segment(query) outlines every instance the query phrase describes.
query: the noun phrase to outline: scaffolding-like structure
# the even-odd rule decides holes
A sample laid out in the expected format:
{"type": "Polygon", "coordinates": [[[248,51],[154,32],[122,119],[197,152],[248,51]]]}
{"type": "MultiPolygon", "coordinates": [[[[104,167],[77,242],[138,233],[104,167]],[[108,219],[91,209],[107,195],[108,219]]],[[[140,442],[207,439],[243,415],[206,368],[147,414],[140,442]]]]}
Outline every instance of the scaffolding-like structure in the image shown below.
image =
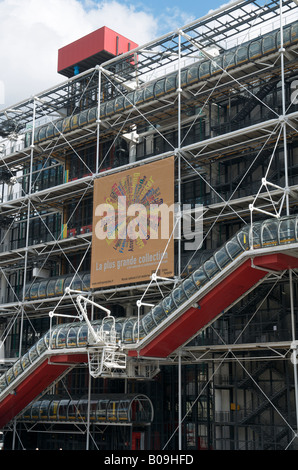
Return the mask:
{"type": "MultiPolygon", "coordinates": [[[[127,316],[140,315],[190,273],[195,265],[245,224],[255,220],[295,213],[297,204],[297,148],[298,110],[296,89],[298,85],[298,54],[297,2],[290,0],[238,0],[168,34],[68,79],[60,84],[0,112],[2,198],[0,205],[1,240],[0,267],[1,366],[4,370],[23,354],[28,330],[38,338],[41,332],[27,327],[37,319],[46,323],[64,315],[72,314],[82,293],[76,291],[76,281],[90,302],[88,313],[93,320],[95,302],[107,308],[121,307],[127,316]],[[177,223],[180,228],[183,221],[183,204],[192,204],[191,214],[195,217],[196,204],[203,204],[204,234],[201,246],[193,251],[184,250],[187,240],[180,237],[175,242],[175,277],[167,280],[153,276],[154,282],[98,289],[89,289],[88,264],[92,247],[91,206],[94,181],[146,163],[162,160],[170,156],[175,156],[175,201],[179,209],[177,223]],[[46,296],[40,284],[49,281],[49,272],[56,279],[67,279],[73,295],[66,291],[46,296]],[[88,152],[91,147],[94,153],[91,159],[88,152]],[[81,222],[76,226],[79,210],[81,222]]],[[[298,413],[296,292],[297,288],[297,271],[291,269],[277,276],[274,272],[260,286],[238,301],[213,324],[208,326],[167,358],[160,361],[159,366],[175,370],[177,383],[178,425],[163,444],[164,449],[170,448],[174,439],[178,448],[195,448],[192,432],[209,448],[297,448],[298,413]],[[181,380],[189,365],[205,369],[204,379],[186,401],[181,380]],[[188,418],[198,403],[208,408],[207,417],[193,430],[188,418]],[[198,433],[202,427],[204,439],[198,433]]],[[[87,446],[90,440],[90,426],[87,426],[87,446]]],[[[17,419],[9,429],[16,429],[17,419]]]]}

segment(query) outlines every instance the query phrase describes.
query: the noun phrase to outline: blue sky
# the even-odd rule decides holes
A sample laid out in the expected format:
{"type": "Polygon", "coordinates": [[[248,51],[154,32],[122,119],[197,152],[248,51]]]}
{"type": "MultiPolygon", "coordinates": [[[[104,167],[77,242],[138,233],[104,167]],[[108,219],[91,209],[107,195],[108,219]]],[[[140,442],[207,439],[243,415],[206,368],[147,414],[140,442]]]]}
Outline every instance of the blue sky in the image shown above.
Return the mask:
{"type": "Polygon", "coordinates": [[[0,85],[5,88],[4,103],[0,101],[0,109],[7,107],[53,86],[64,80],[57,72],[57,65],[58,49],[103,26],[108,27],[127,37],[138,44],[143,45],[186,24],[207,14],[211,9],[216,10],[228,0],[210,0],[206,2],[190,0],[50,0],[0,0],[0,16],[1,20],[0,37],[0,85]]]}

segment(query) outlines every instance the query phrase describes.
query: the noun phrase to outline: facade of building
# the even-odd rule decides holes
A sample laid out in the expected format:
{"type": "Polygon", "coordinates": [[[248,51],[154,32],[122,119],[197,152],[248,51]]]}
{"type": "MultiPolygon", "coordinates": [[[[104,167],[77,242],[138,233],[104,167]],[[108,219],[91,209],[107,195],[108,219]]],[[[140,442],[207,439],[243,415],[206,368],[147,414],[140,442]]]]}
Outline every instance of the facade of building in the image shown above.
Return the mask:
{"type": "Polygon", "coordinates": [[[5,449],[176,450],[208,450],[297,449],[297,415],[298,393],[296,368],[298,235],[297,215],[298,165],[298,7],[295,0],[236,1],[142,47],[105,27],[59,50],[58,70],[65,78],[59,85],[0,112],[1,159],[0,164],[1,197],[0,210],[1,249],[0,256],[0,423],[5,449]],[[165,239],[138,238],[130,244],[124,236],[121,248],[115,239],[98,241],[96,205],[113,200],[113,195],[130,197],[130,202],[175,202],[175,219],[165,239]],[[180,236],[174,237],[174,225],[180,228],[180,236]]]}

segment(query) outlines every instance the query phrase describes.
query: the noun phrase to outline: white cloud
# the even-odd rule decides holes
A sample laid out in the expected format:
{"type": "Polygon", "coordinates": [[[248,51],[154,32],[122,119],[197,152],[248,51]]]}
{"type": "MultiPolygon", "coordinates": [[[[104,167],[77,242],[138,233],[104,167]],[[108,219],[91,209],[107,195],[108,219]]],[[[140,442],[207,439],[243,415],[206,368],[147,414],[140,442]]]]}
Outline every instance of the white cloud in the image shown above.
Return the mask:
{"type": "Polygon", "coordinates": [[[0,16],[1,20],[0,35],[0,81],[5,90],[5,102],[0,104],[0,108],[9,106],[40,92],[64,80],[62,76],[57,74],[57,67],[58,49],[79,38],[103,26],[107,26],[141,45],[157,37],[157,22],[152,14],[136,9],[132,5],[122,4],[115,0],[111,1],[75,0],[0,0],[0,16]]]}

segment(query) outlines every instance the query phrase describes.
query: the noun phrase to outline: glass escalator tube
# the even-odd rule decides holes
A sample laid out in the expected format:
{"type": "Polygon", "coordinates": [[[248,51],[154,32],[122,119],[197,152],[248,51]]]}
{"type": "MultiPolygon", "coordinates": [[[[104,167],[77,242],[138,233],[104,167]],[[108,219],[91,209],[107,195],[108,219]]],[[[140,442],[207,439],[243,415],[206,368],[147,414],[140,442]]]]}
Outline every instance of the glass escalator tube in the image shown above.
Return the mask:
{"type": "Polygon", "coordinates": [[[67,412],[69,421],[74,421],[78,419],[84,420],[84,416],[82,412],[83,410],[79,408],[80,400],[78,403],[78,400],[70,400],[68,407],[68,411],[67,412]]]}
{"type": "Polygon", "coordinates": [[[156,326],[156,323],[153,317],[152,312],[153,311],[149,311],[142,319],[142,323],[141,321],[144,330],[146,334],[150,333],[156,326]]]}
{"type": "Polygon", "coordinates": [[[125,344],[126,343],[132,343],[133,341],[133,336],[134,326],[137,321],[137,319],[132,317],[132,318],[125,319],[123,323],[122,333],[122,337],[121,342],[125,344]]]}
{"type": "Polygon", "coordinates": [[[47,346],[45,342],[45,336],[41,336],[43,337],[38,341],[36,346],[39,357],[47,348],[47,346]]]}
{"type": "Polygon", "coordinates": [[[88,342],[88,327],[86,324],[82,324],[84,325],[80,326],[78,333],[77,343],[79,347],[83,347],[87,346],[88,342]]]}
{"type": "Polygon", "coordinates": [[[22,363],[22,366],[23,370],[27,369],[31,363],[29,356],[29,350],[27,353],[23,355],[21,359],[22,363]]]}
{"type": "Polygon", "coordinates": [[[142,320],[141,318],[140,321],[136,321],[134,325],[133,336],[133,342],[135,343],[142,339],[146,336],[146,333],[143,327],[142,320]]]}
{"type": "Polygon", "coordinates": [[[226,246],[227,251],[230,257],[234,260],[244,251],[240,242],[239,241],[237,234],[231,239],[232,240],[227,241],[226,246]]]}
{"type": "Polygon", "coordinates": [[[161,323],[166,317],[166,315],[161,302],[154,307],[153,307],[152,311],[152,315],[156,323],[157,324],[161,323]]]}
{"type": "Polygon", "coordinates": [[[67,348],[73,348],[77,347],[77,332],[78,328],[72,327],[71,326],[68,330],[67,334],[66,345],[67,348]]]}
{"type": "Polygon", "coordinates": [[[98,401],[96,412],[96,421],[102,422],[106,422],[107,420],[107,413],[109,401],[109,399],[104,399],[98,401]]]}
{"type": "Polygon", "coordinates": [[[249,58],[250,60],[255,59],[262,56],[262,45],[261,40],[255,40],[250,43],[248,48],[249,58]]]}
{"type": "Polygon", "coordinates": [[[59,401],[57,415],[59,421],[67,421],[68,417],[68,408],[70,400],[68,399],[62,399],[59,401]]]}
{"type": "Polygon", "coordinates": [[[278,244],[278,222],[275,218],[275,220],[267,220],[262,223],[261,230],[261,246],[264,247],[274,246],[278,244]]]}
{"type": "Polygon", "coordinates": [[[297,226],[298,218],[287,217],[280,220],[280,221],[278,229],[278,236],[279,244],[283,245],[284,244],[293,243],[297,241],[297,226]]]}
{"type": "Polygon", "coordinates": [[[217,251],[214,255],[214,258],[216,262],[221,270],[229,264],[231,263],[232,259],[228,253],[226,249],[226,246],[225,245],[217,251]]]}
{"type": "Polygon", "coordinates": [[[29,357],[32,364],[39,356],[38,355],[37,347],[37,344],[34,345],[34,346],[30,348],[29,353],[29,357]]]}
{"type": "Polygon", "coordinates": [[[211,73],[212,75],[218,73],[222,71],[223,61],[223,57],[221,55],[214,57],[211,61],[211,73]]]}
{"type": "Polygon", "coordinates": [[[41,403],[42,402],[38,401],[34,403],[33,404],[31,407],[31,419],[36,421],[39,420],[40,416],[40,407],[41,403]]]}
{"type": "Polygon", "coordinates": [[[41,401],[39,411],[39,419],[43,421],[47,421],[49,417],[49,407],[50,401],[46,399],[41,401]]]}
{"type": "Polygon", "coordinates": [[[210,61],[208,60],[201,63],[200,62],[199,71],[199,79],[201,80],[209,77],[210,75],[210,61]]]}
{"type": "Polygon", "coordinates": [[[3,374],[0,378],[0,395],[4,389],[5,390],[8,385],[6,374],[3,374]]]}
{"type": "Polygon", "coordinates": [[[56,349],[56,338],[59,330],[57,327],[55,328],[51,331],[50,344],[50,348],[52,349],[56,349]]]}
{"type": "Polygon", "coordinates": [[[54,399],[50,402],[49,407],[49,413],[48,411],[49,420],[57,420],[58,416],[58,412],[59,400],[55,399],[54,399]]]}
{"type": "Polygon", "coordinates": [[[62,327],[58,330],[56,344],[58,349],[62,349],[66,347],[66,343],[67,329],[62,327]]]}
{"type": "Polygon", "coordinates": [[[181,283],[181,285],[173,290],[172,294],[171,294],[175,304],[176,304],[176,307],[178,307],[184,303],[187,299],[187,298],[181,283]]]}
{"type": "Polygon", "coordinates": [[[170,295],[169,295],[162,301],[162,305],[166,315],[169,316],[171,313],[176,307],[175,303],[172,296],[170,295]]]}
{"type": "Polygon", "coordinates": [[[202,266],[199,268],[193,273],[192,278],[194,282],[197,287],[197,289],[199,289],[209,281],[207,280],[209,280],[207,275],[203,268],[203,266],[202,266]]]}
{"type": "Polygon", "coordinates": [[[13,370],[14,376],[16,379],[18,375],[23,371],[22,366],[21,359],[18,359],[13,366],[13,370]]]}
{"type": "Polygon", "coordinates": [[[248,61],[248,47],[247,45],[243,45],[236,48],[236,61],[237,65],[243,64],[244,63],[248,61]]]}
{"type": "Polygon", "coordinates": [[[46,297],[47,289],[48,280],[43,280],[45,281],[41,281],[38,288],[38,298],[44,298],[46,297]]]}
{"type": "Polygon", "coordinates": [[[192,275],[184,281],[182,285],[184,291],[187,298],[189,298],[198,291],[198,288],[195,283],[193,279],[193,277],[192,275]]]}
{"type": "Polygon", "coordinates": [[[204,262],[204,269],[209,279],[213,278],[220,270],[219,266],[217,264],[213,256],[210,259],[204,262]]]}

